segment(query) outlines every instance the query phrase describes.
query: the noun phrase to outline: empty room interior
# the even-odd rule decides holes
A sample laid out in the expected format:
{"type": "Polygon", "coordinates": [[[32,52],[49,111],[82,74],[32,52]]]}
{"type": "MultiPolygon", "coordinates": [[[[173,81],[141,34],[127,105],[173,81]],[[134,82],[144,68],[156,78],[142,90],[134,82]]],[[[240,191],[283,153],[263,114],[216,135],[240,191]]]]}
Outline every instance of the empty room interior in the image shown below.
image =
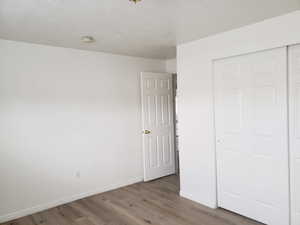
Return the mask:
{"type": "Polygon", "coordinates": [[[0,225],[270,225],[300,225],[300,0],[72,0],[0,0],[0,225]]]}

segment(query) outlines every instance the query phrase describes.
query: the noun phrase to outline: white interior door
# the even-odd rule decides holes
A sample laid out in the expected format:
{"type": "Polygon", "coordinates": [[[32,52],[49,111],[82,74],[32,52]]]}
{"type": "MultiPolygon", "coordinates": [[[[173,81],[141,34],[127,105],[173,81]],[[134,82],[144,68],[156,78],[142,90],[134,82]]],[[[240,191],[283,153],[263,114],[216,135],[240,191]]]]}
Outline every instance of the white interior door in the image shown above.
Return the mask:
{"type": "Polygon", "coordinates": [[[215,79],[215,102],[217,169],[218,195],[218,205],[221,207],[270,225],[289,225],[289,191],[287,119],[287,60],[286,47],[272,50],[214,61],[215,79]]]}
{"type": "Polygon", "coordinates": [[[300,45],[289,47],[289,77],[290,85],[289,83],[290,96],[290,126],[290,146],[291,182],[291,225],[300,225],[300,45]]]}
{"type": "Polygon", "coordinates": [[[143,144],[144,166],[144,180],[147,181],[175,173],[174,142],[174,126],[173,87],[172,76],[171,74],[149,73],[142,73],[141,77],[142,105],[143,133],[143,144]]]}

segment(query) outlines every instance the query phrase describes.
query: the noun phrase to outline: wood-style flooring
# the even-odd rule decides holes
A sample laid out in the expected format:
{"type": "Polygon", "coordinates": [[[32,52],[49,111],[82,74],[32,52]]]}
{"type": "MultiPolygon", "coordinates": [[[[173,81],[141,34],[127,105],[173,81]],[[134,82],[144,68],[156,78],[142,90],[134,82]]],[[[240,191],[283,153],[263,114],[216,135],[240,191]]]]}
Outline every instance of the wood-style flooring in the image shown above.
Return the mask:
{"type": "Polygon", "coordinates": [[[8,225],[150,225],[243,225],[262,225],[246,218],[221,209],[213,210],[181,197],[178,195],[179,187],[178,177],[174,175],[150,182],[146,183],[139,183],[97,195],[54,208],[9,222],[3,224],[8,225]]]}

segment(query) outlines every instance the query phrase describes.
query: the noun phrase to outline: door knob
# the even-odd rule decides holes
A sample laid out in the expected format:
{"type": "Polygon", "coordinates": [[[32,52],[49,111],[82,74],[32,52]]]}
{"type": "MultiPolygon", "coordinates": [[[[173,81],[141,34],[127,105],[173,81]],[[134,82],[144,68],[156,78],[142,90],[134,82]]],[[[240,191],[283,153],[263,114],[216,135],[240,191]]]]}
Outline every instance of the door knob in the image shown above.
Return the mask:
{"type": "Polygon", "coordinates": [[[150,134],[152,132],[148,130],[144,130],[143,133],[146,134],[150,134]]]}

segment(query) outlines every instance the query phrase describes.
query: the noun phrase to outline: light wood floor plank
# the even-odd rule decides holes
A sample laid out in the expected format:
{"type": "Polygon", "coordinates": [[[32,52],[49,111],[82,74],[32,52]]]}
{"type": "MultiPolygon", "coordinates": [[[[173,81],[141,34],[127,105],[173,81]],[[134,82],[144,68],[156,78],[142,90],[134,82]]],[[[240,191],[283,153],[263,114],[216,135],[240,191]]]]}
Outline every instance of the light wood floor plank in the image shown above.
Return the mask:
{"type": "Polygon", "coordinates": [[[0,225],[150,225],[244,225],[262,225],[262,224],[249,219],[221,209],[214,210],[179,196],[179,180],[177,176],[173,175],[150,182],[144,183],[139,183],[97,195],[54,208],[9,222],[0,225]]]}

